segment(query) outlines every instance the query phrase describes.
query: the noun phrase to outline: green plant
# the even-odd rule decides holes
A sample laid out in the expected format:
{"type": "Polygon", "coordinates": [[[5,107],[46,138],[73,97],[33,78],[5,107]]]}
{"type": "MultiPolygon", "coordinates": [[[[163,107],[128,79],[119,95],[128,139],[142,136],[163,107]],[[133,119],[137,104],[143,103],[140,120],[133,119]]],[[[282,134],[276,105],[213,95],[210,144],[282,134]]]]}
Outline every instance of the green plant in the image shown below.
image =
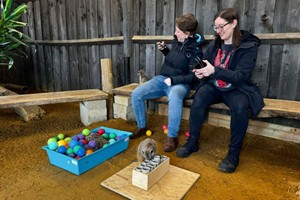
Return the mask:
{"type": "Polygon", "coordinates": [[[11,12],[10,12],[12,4],[12,0],[7,0],[4,8],[3,0],[1,0],[1,6],[0,10],[1,14],[0,23],[0,66],[8,66],[8,70],[12,67],[14,63],[14,59],[17,57],[27,58],[27,54],[25,52],[23,47],[28,48],[28,43],[24,40],[30,39],[28,36],[18,30],[22,27],[26,26],[27,24],[18,20],[22,14],[26,13],[27,5],[24,4],[20,5],[11,12]]]}

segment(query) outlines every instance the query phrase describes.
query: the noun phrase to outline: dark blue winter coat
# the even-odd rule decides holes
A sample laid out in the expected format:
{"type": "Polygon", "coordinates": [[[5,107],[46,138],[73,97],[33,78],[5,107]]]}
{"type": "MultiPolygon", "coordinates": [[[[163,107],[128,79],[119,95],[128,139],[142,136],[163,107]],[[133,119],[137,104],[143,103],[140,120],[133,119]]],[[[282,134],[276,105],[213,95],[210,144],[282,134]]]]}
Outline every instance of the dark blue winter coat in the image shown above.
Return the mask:
{"type": "MultiPolygon", "coordinates": [[[[252,72],[256,65],[257,54],[258,52],[258,48],[260,45],[260,39],[254,35],[246,31],[241,31],[241,41],[240,46],[236,48],[233,54],[231,55],[228,66],[228,70],[220,67],[215,67],[215,71],[213,75],[207,79],[219,79],[232,84],[235,88],[248,96],[250,104],[251,117],[257,117],[257,116],[264,106],[263,98],[259,92],[258,87],[251,82],[251,76],[252,72]]],[[[218,50],[221,43],[221,39],[218,35],[215,40],[210,43],[206,51],[203,59],[208,61],[213,64],[218,50]]]]}
{"type": "Polygon", "coordinates": [[[179,84],[191,84],[196,77],[192,71],[193,67],[196,63],[195,57],[199,57],[202,60],[203,54],[201,46],[205,41],[203,36],[197,34],[193,37],[188,37],[183,43],[178,41],[178,40],[175,34],[174,39],[172,42],[172,46],[171,51],[168,47],[161,51],[165,55],[165,59],[161,69],[160,75],[162,75],[171,78],[172,85],[179,84]]]}

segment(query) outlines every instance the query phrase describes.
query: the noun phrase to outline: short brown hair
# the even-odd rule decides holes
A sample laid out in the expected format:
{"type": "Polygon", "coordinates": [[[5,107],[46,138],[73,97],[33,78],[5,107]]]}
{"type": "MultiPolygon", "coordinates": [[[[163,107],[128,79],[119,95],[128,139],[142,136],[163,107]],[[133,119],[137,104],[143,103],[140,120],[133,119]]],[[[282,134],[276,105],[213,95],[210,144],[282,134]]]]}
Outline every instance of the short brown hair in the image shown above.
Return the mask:
{"type": "Polygon", "coordinates": [[[183,15],[177,18],[176,19],[176,25],[181,31],[186,32],[190,32],[191,34],[195,34],[198,26],[198,22],[194,15],[190,13],[183,15]]]}

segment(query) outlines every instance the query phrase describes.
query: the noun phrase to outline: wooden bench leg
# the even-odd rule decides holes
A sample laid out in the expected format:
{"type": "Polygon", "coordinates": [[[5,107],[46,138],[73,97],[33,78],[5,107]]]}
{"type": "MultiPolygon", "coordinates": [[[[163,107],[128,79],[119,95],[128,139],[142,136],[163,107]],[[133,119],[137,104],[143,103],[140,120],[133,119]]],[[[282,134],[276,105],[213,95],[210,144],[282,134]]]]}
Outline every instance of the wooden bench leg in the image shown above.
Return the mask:
{"type": "Polygon", "coordinates": [[[107,120],[107,113],[106,100],[95,100],[93,101],[86,101],[80,102],[80,116],[82,123],[86,126],[87,126],[93,123],[107,120]]]}

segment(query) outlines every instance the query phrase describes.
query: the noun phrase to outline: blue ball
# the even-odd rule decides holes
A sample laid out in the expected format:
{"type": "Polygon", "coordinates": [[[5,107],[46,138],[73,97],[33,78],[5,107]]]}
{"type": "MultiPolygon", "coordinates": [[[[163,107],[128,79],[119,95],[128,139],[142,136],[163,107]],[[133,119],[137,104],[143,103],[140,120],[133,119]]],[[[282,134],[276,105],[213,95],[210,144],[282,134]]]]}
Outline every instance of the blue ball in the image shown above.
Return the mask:
{"type": "Polygon", "coordinates": [[[49,142],[48,147],[48,148],[52,150],[56,150],[56,149],[58,146],[57,142],[49,142]]]}
{"type": "Polygon", "coordinates": [[[73,148],[78,145],[78,141],[77,140],[73,140],[73,138],[68,144],[69,147],[72,148],[73,148]]]}
{"type": "Polygon", "coordinates": [[[79,157],[81,157],[85,156],[86,152],[86,150],[82,147],[78,149],[76,153],[79,157]]]}
{"type": "Polygon", "coordinates": [[[59,146],[57,150],[58,153],[65,154],[67,150],[68,149],[64,146],[59,146]]]}

